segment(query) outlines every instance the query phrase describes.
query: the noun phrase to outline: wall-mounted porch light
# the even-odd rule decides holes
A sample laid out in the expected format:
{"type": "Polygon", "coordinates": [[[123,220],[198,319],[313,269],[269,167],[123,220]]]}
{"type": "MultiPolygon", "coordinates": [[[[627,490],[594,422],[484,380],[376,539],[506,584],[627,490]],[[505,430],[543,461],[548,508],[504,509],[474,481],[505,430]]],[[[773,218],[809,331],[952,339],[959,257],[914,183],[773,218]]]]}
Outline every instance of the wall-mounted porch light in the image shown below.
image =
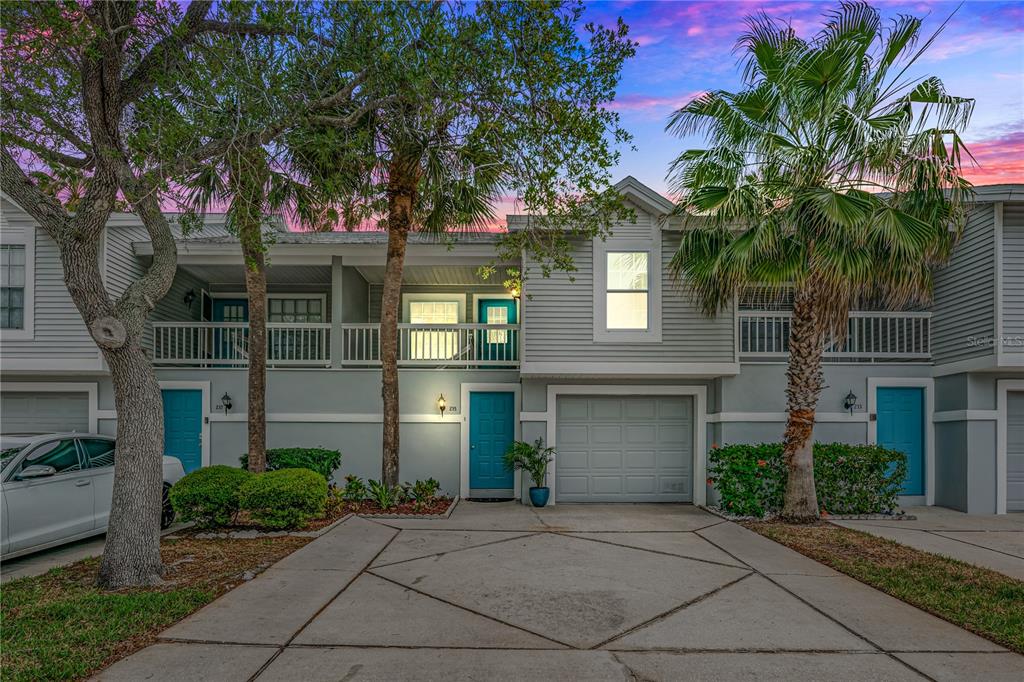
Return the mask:
{"type": "Polygon", "coordinates": [[[437,400],[437,406],[442,418],[443,418],[447,405],[445,397],[442,392],[437,400]]]}
{"type": "Polygon", "coordinates": [[[514,285],[509,288],[509,292],[513,299],[517,301],[520,299],[521,292],[518,285],[514,285]]]}
{"type": "Polygon", "coordinates": [[[196,293],[193,288],[185,293],[183,297],[183,302],[186,307],[190,310],[192,304],[196,298],[196,293]]]}
{"type": "Polygon", "coordinates": [[[851,391],[845,396],[843,404],[844,409],[848,411],[852,414],[855,407],[857,403],[857,396],[851,391]]]}
{"type": "Polygon", "coordinates": [[[228,413],[232,407],[233,402],[231,397],[226,391],[221,398],[221,403],[224,409],[225,413],[228,413]]]}

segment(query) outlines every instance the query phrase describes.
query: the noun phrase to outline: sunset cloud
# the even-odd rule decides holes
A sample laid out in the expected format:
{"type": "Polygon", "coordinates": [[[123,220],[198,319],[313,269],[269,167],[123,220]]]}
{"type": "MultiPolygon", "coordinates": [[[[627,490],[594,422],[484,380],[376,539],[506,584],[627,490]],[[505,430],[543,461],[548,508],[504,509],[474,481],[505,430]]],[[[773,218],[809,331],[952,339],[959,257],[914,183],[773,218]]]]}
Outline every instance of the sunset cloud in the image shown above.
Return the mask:
{"type": "Polygon", "coordinates": [[[975,185],[1018,183],[1024,182],[1024,129],[1001,136],[967,143],[968,148],[978,164],[965,170],[965,176],[975,185]]]}

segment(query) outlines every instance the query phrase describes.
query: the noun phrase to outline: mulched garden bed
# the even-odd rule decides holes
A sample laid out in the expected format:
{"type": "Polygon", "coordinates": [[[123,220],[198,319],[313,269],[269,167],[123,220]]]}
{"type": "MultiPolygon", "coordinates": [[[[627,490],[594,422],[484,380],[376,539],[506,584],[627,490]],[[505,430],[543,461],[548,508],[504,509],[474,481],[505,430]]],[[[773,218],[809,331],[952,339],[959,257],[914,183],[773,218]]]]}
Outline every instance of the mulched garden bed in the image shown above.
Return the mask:
{"type": "Polygon", "coordinates": [[[346,511],[359,515],[374,516],[403,517],[446,517],[454,502],[452,497],[437,497],[429,502],[418,506],[413,502],[404,502],[393,507],[385,509],[374,502],[366,500],[360,503],[353,503],[349,502],[344,505],[346,511]]]}
{"type": "Polygon", "coordinates": [[[36,576],[14,580],[3,585],[0,637],[0,667],[5,681],[82,679],[155,641],[159,632],[263,571],[269,566],[308,543],[311,538],[289,537],[232,540],[164,537],[160,547],[165,570],[161,585],[107,592],[94,585],[100,558],[91,558],[36,576]]]}
{"type": "Polygon", "coordinates": [[[823,522],[807,525],[797,525],[778,522],[744,522],[745,527],[890,595],[1019,653],[1024,653],[1024,582],[995,571],[916,549],[862,532],[823,522]]]}

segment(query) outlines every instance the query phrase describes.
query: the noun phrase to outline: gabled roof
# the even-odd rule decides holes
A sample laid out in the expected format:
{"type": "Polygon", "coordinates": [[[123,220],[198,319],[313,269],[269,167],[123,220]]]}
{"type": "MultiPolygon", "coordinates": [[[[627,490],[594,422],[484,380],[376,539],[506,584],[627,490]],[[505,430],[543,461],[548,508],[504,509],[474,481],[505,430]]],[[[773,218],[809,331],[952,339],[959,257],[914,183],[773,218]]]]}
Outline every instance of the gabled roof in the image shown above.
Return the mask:
{"type": "Polygon", "coordinates": [[[674,203],[656,191],[641,182],[632,176],[627,176],[614,185],[614,189],[654,215],[659,217],[671,213],[675,207],[674,203]]]}

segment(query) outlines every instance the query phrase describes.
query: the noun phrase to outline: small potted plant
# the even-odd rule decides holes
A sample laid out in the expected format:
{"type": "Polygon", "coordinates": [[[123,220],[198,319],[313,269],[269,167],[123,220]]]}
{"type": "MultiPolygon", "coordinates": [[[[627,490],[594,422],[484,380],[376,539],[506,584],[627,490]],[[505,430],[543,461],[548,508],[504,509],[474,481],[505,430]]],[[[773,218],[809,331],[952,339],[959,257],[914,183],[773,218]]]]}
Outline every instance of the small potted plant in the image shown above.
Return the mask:
{"type": "Polygon", "coordinates": [[[545,484],[546,474],[548,465],[554,458],[554,449],[543,445],[543,439],[538,438],[533,444],[521,441],[514,441],[503,457],[507,468],[517,471],[522,470],[528,473],[534,484],[529,490],[530,500],[534,507],[545,507],[549,498],[550,490],[545,484]]]}

